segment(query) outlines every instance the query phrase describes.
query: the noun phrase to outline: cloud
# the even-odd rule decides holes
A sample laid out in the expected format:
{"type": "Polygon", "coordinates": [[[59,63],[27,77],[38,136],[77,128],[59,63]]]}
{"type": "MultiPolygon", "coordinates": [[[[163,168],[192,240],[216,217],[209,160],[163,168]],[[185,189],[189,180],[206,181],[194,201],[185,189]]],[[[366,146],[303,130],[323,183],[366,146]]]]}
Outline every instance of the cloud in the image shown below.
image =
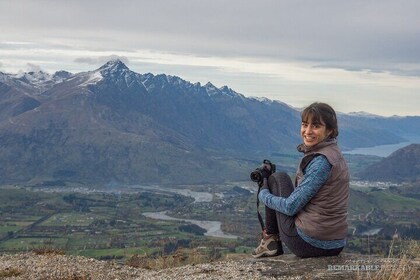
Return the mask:
{"type": "Polygon", "coordinates": [[[27,72],[37,72],[44,71],[41,68],[41,66],[31,63],[27,63],[27,68],[26,66],[27,72]]]}
{"type": "Polygon", "coordinates": [[[315,70],[316,68],[325,69],[340,69],[351,72],[355,72],[374,73],[379,74],[384,73],[389,73],[393,75],[400,76],[411,76],[416,77],[414,76],[420,77],[420,65],[416,66],[417,65],[401,64],[398,67],[394,65],[376,65],[378,66],[360,64],[354,63],[350,63],[332,64],[326,63],[324,64],[320,64],[312,66],[315,70]]]}
{"type": "Polygon", "coordinates": [[[351,1],[333,1],[329,0],[309,1],[298,0],[294,1],[269,0],[249,1],[244,4],[242,0],[191,1],[187,0],[167,1],[48,1],[48,10],[36,1],[9,1],[6,7],[0,0],[0,10],[7,11],[0,18],[0,24],[3,28],[1,36],[7,36],[9,41],[22,41],[28,38],[35,40],[67,40],[70,46],[82,46],[88,49],[113,50],[132,49],[149,49],[164,52],[174,52],[199,56],[237,56],[280,61],[286,60],[319,62],[324,61],[337,64],[348,61],[355,64],[366,63],[375,67],[382,63],[420,63],[420,17],[416,14],[420,7],[420,1],[406,0],[403,5],[397,1],[383,0],[380,4],[370,1],[357,0],[351,1]],[[27,9],[20,9],[24,4],[27,9]]]}
{"type": "Polygon", "coordinates": [[[173,1],[92,0],[56,1],[50,0],[34,1],[0,1],[0,27],[0,54],[3,69],[16,71],[30,62],[42,65],[51,72],[62,69],[74,72],[85,71],[116,58],[130,64],[130,68],[140,73],[152,71],[180,76],[191,80],[229,86],[242,93],[279,99],[299,107],[308,100],[324,97],[342,104],[341,111],[369,111],[365,99],[382,100],[375,110],[385,111],[385,100],[389,105],[387,114],[396,108],[396,104],[401,104],[400,114],[420,111],[412,100],[418,100],[420,85],[420,0],[406,0],[403,5],[395,0],[369,1],[362,0],[346,1],[323,0],[313,1],[262,0],[258,1],[228,0],[198,1],[183,0],[173,1]],[[349,97],[355,102],[350,110],[349,97]],[[354,98],[359,93],[365,95],[354,98]]]}
{"type": "Polygon", "coordinates": [[[116,60],[116,59],[120,60],[124,63],[127,64],[129,63],[129,59],[128,58],[124,56],[114,55],[109,55],[109,56],[89,57],[79,57],[75,59],[74,58],[74,62],[79,63],[83,63],[91,65],[94,65],[103,64],[111,60],[116,60]]]}

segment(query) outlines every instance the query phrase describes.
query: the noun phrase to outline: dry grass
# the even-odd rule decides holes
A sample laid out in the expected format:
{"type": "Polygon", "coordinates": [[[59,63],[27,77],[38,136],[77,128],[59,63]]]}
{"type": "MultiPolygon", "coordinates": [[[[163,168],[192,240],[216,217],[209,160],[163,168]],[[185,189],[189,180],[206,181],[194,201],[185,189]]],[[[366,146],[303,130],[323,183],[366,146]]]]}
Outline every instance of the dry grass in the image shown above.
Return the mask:
{"type": "MultiPolygon", "coordinates": [[[[46,246],[48,247],[45,247],[35,248],[31,250],[34,254],[39,255],[65,255],[65,251],[61,249],[50,247],[46,246]]],[[[92,280],[92,278],[88,275],[84,275],[79,273],[73,272],[75,273],[63,276],[56,277],[55,275],[50,277],[45,278],[45,280],[92,280]]]]}
{"type": "Polygon", "coordinates": [[[202,253],[198,250],[190,250],[188,251],[178,250],[172,255],[164,256],[152,257],[145,255],[135,255],[126,261],[126,265],[138,268],[142,268],[154,270],[177,267],[190,264],[191,265],[202,263],[205,263],[211,261],[207,255],[202,253]]]}
{"type": "Polygon", "coordinates": [[[420,279],[420,242],[415,240],[408,241],[402,244],[403,248],[401,251],[401,253],[396,256],[393,255],[393,251],[395,243],[394,239],[391,244],[390,249],[388,256],[387,262],[385,264],[381,265],[381,269],[374,273],[365,276],[368,276],[362,279],[379,280],[397,280],[416,279],[420,279]]]}
{"type": "Polygon", "coordinates": [[[43,247],[39,248],[32,249],[32,252],[38,255],[65,255],[65,251],[57,248],[43,247]]]}
{"type": "Polygon", "coordinates": [[[81,275],[74,273],[75,274],[71,275],[59,277],[58,278],[55,276],[45,278],[44,280],[93,280],[93,278],[91,276],[87,275],[88,276],[82,275],[81,275]]]}
{"type": "Polygon", "coordinates": [[[23,272],[17,269],[13,268],[6,268],[1,270],[0,271],[0,278],[16,277],[17,276],[21,275],[23,272]]]}

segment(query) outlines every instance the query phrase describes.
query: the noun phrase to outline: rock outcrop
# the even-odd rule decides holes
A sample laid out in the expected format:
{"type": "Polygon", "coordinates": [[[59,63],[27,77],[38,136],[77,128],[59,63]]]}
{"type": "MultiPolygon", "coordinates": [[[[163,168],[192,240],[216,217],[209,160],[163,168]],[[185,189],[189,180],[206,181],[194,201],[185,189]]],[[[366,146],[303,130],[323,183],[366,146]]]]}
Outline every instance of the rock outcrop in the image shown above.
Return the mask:
{"type": "MultiPolygon", "coordinates": [[[[342,254],[336,257],[301,259],[291,255],[285,255],[272,258],[257,259],[247,258],[236,260],[228,260],[210,263],[192,265],[160,270],[149,270],[122,265],[107,261],[101,261],[78,256],[69,256],[54,254],[39,255],[32,253],[5,255],[0,256],[0,279],[55,279],[78,280],[93,279],[97,280],[120,279],[208,279],[393,279],[388,277],[377,277],[381,275],[387,275],[393,271],[401,269],[401,273],[408,273],[406,277],[418,276],[420,272],[420,260],[416,259],[410,260],[405,259],[383,258],[375,256],[352,254],[342,254]]],[[[399,278],[403,279],[415,279],[413,278],[399,278]]]]}

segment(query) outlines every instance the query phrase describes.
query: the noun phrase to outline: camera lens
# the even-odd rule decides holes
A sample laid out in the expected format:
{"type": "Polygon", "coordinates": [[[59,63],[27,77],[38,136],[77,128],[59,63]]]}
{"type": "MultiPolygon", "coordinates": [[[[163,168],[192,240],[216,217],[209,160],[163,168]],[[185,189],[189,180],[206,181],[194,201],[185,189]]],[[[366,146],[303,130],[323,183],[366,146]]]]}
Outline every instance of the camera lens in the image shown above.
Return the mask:
{"type": "Polygon", "coordinates": [[[262,175],[260,171],[258,170],[253,171],[250,175],[250,179],[255,182],[259,182],[262,181],[262,175]]]}

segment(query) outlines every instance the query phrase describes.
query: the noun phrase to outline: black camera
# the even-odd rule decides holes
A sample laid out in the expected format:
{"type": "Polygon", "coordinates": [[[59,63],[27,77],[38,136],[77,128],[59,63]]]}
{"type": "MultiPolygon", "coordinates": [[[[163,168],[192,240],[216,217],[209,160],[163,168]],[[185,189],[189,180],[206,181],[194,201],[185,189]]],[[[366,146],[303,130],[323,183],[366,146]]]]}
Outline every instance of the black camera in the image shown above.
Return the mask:
{"type": "Polygon", "coordinates": [[[251,180],[258,183],[263,181],[263,178],[267,178],[272,174],[276,172],[276,165],[270,162],[269,160],[265,159],[260,167],[256,168],[250,175],[251,180]]]}

